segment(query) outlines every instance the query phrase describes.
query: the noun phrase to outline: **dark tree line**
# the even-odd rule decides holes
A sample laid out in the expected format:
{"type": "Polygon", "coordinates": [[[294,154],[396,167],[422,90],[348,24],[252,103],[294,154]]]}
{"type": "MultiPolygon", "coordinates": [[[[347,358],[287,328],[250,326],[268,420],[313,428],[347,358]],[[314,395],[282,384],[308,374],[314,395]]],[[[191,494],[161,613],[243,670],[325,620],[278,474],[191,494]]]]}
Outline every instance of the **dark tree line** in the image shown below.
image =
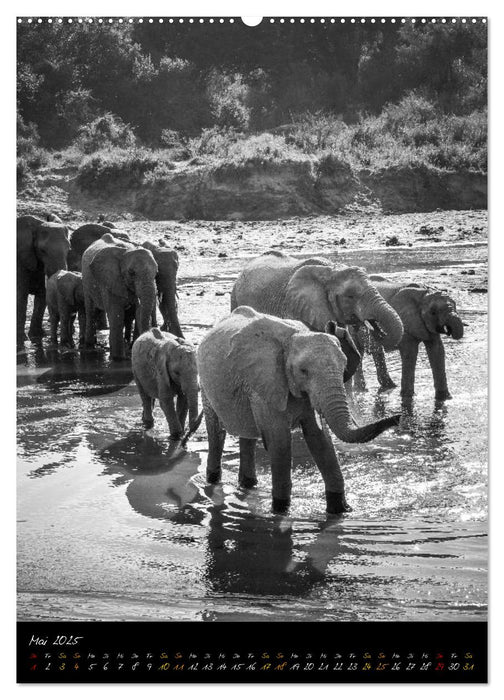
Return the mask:
{"type": "Polygon", "coordinates": [[[144,23],[104,25],[88,24],[18,24],[18,110],[23,130],[36,127],[43,147],[60,148],[72,142],[87,124],[108,112],[133,128],[139,140],[150,145],[161,145],[169,133],[193,137],[209,126],[231,127],[240,131],[260,131],[294,121],[302,113],[320,111],[337,114],[349,123],[357,121],[361,113],[378,114],[386,103],[394,102],[413,90],[429,99],[446,113],[465,114],[486,107],[487,65],[487,33],[485,24],[383,24],[262,24],[256,28],[245,27],[238,19],[234,24],[144,23]]]}

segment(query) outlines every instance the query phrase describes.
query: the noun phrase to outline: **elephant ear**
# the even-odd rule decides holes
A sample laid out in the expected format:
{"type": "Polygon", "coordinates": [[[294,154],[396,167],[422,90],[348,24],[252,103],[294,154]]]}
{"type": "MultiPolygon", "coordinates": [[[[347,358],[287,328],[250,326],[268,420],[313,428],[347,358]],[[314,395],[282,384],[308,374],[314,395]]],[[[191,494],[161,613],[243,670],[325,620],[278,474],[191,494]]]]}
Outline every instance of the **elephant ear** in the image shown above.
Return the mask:
{"type": "Polygon", "coordinates": [[[247,392],[254,392],[269,405],[280,411],[285,411],[289,393],[288,381],[285,367],[284,344],[299,329],[295,324],[271,317],[259,315],[234,333],[231,339],[231,349],[228,354],[228,358],[231,364],[233,375],[239,377],[245,386],[247,392]]]}
{"type": "Polygon", "coordinates": [[[330,266],[322,265],[307,265],[299,268],[291,277],[286,289],[285,298],[285,309],[286,315],[303,321],[310,329],[318,331],[322,330],[328,322],[335,319],[335,312],[329,302],[326,286],[335,273],[330,266]]]}
{"type": "Polygon", "coordinates": [[[94,256],[90,264],[90,269],[101,285],[103,285],[108,292],[117,297],[126,300],[129,298],[128,291],[124,281],[121,266],[121,259],[125,252],[123,247],[108,245],[99,250],[94,256]]]}
{"type": "Polygon", "coordinates": [[[325,332],[335,336],[339,341],[342,349],[347,359],[347,364],[343,376],[343,381],[346,382],[354,375],[361,361],[361,356],[357,349],[353,340],[347,328],[338,326],[331,320],[325,327],[325,332]]]}
{"type": "Polygon", "coordinates": [[[427,291],[425,288],[409,286],[401,289],[393,296],[392,303],[393,307],[401,318],[405,332],[421,340],[428,340],[430,336],[429,332],[424,323],[422,317],[422,308],[427,291]]]}

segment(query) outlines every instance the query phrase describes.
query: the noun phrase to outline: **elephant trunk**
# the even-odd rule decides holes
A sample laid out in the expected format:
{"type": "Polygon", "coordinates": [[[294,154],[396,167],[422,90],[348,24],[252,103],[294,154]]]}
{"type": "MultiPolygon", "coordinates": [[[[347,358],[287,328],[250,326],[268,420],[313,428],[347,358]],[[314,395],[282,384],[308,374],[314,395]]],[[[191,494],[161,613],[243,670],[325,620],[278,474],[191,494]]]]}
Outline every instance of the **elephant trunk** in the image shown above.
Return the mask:
{"type": "Polygon", "coordinates": [[[189,430],[193,430],[199,416],[198,407],[198,384],[196,374],[186,381],[182,381],[182,390],[187,399],[188,405],[189,430]]]}
{"type": "Polygon", "coordinates": [[[178,337],[184,338],[179,322],[176,293],[176,282],[172,279],[165,279],[163,275],[158,275],[158,288],[160,292],[159,304],[161,313],[164,321],[164,328],[162,329],[167,331],[178,337]]]}
{"type": "Polygon", "coordinates": [[[375,335],[385,350],[391,350],[397,347],[402,337],[403,331],[403,325],[399,316],[396,312],[385,300],[375,288],[371,286],[362,297],[357,310],[357,314],[361,321],[370,321],[375,328],[375,335]]]}
{"type": "Polygon", "coordinates": [[[150,282],[145,283],[139,282],[135,282],[135,292],[137,299],[136,322],[138,329],[138,333],[140,334],[148,330],[151,326],[152,312],[155,306],[156,292],[154,280],[150,282]]]}
{"type": "Polygon", "coordinates": [[[350,412],[347,397],[341,380],[332,377],[326,384],[317,391],[317,400],[312,402],[313,407],[324,417],[333,433],[341,440],[348,443],[362,443],[370,441],[379,435],[385,430],[399,424],[400,415],[395,415],[358,427],[350,412]],[[329,396],[327,386],[331,387],[329,396]]]}
{"type": "Polygon", "coordinates": [[[455,313],[450,315],[445,324],[446,334],[450,336],[455,340],[459,340],[463,337],[464,331],[463,323],[460,317],[455,313]]]}

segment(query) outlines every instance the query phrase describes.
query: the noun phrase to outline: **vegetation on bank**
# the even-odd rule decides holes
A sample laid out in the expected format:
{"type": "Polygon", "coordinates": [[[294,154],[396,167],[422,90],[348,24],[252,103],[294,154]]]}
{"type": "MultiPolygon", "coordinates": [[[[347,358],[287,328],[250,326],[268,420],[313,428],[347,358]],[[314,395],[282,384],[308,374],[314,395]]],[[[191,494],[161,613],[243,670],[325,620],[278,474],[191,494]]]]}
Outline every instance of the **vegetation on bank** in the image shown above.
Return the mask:
{"type": "Polygon", "coordinates": [[[90,192],[112,187],[136,187],[145,181],[150,182],[169,176],[176,168],[206,166],[216,169],[223,168],[236,169],[267,164],[312,161],[320,168],[329,161],[337,161],[356,173],[364,169],[374,171],[396,167],[423,167],[443,170],[487,172],[487,110],[479,110],[467,115],[444,115],[424,98],[409,94],[398,104],[387,105],[378,116],[363,116],[357,124],[349,125],[327,113],[307,113],[298,121],[285,126],[277,133],[247,134],[234,129],[214,127],[193,138],[185,138],[172,134],[170,143],[156,149],[145,147],[135,140],[134,132],[126,125],[116,123],[110,114],[105,118],[111,135],[105,136],[102,120],[98,123],[99,135],[91,126],[69,149],[51,154],[40,147],[33,131],[23,137],[18,160],[18,175],[26,180],[30,172],[41,167],[70,165],[79,167],[78,178],[81,187],[90,192]],[[95,145],[97,150],[91,151],[90,144],[95,145]]]}
{"type": "Polygon", "coordinates": [[[97,192],[108,187],[129,187],[170,177],[175,169],[204,166],[220,173],[263,165],[313,163],[320,173],[338,163],[355,173],[365,170],[373,172],[396,167],[486,172],[487,113],[486,108],[486,28],[483,24],[415,26],[266,26],[252,30],[240,25],[222,27],[194,26],[119,25],[103,26],[85,23],[78,25],[18,25],[18,181],[22,185],[40,168],[77,166],[79,182],[84,189],[97,192]]]}

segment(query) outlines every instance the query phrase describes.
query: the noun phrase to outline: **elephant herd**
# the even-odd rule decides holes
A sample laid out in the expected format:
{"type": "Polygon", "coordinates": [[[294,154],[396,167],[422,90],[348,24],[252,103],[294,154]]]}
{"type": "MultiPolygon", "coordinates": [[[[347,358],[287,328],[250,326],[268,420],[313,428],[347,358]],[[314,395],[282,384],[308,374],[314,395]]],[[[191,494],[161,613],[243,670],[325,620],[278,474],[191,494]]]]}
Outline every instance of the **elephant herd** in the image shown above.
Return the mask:
{"type": "Polygon", "coordinates": [[[323,479],[328,514],[348,511],[344,482],[333,442],[321,418],[342,442],[365,443],[400,422],[400,413],[359,427],[350,410],[347,391],[351,380],[357,388],[364,386],[361,358],[365,350],[372,354],[382,388],[395,387],[387,371],[384,352],[399,349],[402,362],[401,392],[404,398],[413,395],[418,346],[423,341],[432,370],[436,400],[449,399],[442,334],[461,339],[464,325],[457,313],[455,302],[446,293],[414,283],[397,284],[377,276],[368,276],[363,268],[335,265],[322,258],[297,259],[271,250],[248,263],[236,279],[231,294],[231,313],[212,328],[196,348],[183,337],[177,314],[176,282],[178,259],[176,252],[163,245],[135,244],[111,223],[87,224],[71,232],[54,214],[44,220],[29,215],[18,218],[17,301],[18,345],[25,341],[27,296],[35,295],[28,335],[34,342],[42,337],[42,319],[47,301],[52,342],[59,342],[73,347],[73,319],[78,316],[80,345],[91,348],[96,341],[96,330],[109,328],[110,357],[122,361],[130,345],[132,370],[142,404],[142,421],[146,431],[153,426],[153,409],[156,398],[166,418],[172,440],[182,439],[187,416],[189,420],[187,436],[196,430],[203,415],[198,413],[199,388],[208,437],[207,479],[211,483],[219,481],[226,432],[239,437],[240,460],[238,477],[241,488],[256,486],[255,447],[260,437],[271,461],[273,512],[283,513],[289,508],[292,484],[291,430],[299,426],[323,479]],[[161,330],[156,327],[156,299],[163,319],[161,330]]]}

